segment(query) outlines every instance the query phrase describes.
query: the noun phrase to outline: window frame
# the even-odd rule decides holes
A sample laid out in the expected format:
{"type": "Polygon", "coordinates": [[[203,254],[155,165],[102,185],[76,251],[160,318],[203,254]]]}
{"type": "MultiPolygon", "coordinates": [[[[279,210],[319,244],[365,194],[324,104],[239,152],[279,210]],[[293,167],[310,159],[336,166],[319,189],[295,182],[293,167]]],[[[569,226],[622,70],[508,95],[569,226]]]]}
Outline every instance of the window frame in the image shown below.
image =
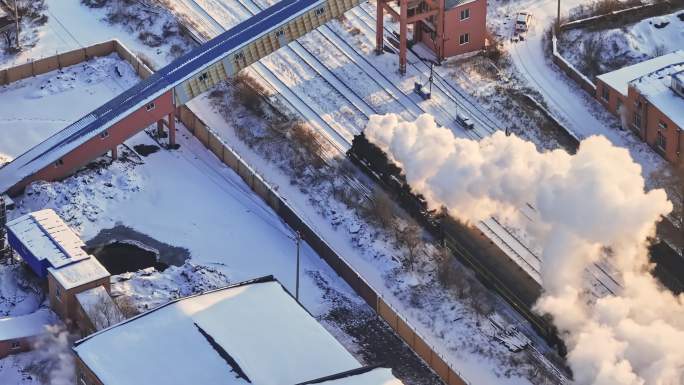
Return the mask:
{"type": "Polygon", "coordinates": [[[155,109],[156,108],[156,104],[153,102],[149,102],[151,103],[147,103],[145,106],[146,111],[149,112],[155,109]]]}
{"type": "Polygon", "coordinates": [[[607,102],[611,101],[610,100],[610,91],[606,86],[602,87],[602,99],[607,102]]]}
{"type": "Polygon", "coordinates": [[[665,152],[667,151],[667,137],[661,131],[657,131],[656,139],[655,143],[657,148],[665,152]]]}
{"type": "Polygon", "coordinates": [[[459,45],[464,45],[469,44],[469,33],[464,33],[459,36],[459,45]]]}
{"type": "Polygon", "coordinates": [[[458,20],[463,21],[470,19],[470,9],[468,8],[466,8],[461,10],[459,15],[460,19],[458,20]],[[465,18],[464,16],[465,13],[465,18]]]}
{"type": "Polygon", "coordinates": [[[198,76],[198,80],[202,82],[207,82],[209,78],[208,72],[204,71],[206,72],[203,72],[198,76]]]}
{"type": "Polygon", "coordinates": [[[10,344],[10,351],[15,351],[21,349],[21,341],[16,340],[12,340],[10,344]]]}
{"type": "Polygon", "coordinates": [[[98,135],[101,140],[103,140],[109,137],[110,135],[108,131],[109,130],[105,130],[98,135]]]}

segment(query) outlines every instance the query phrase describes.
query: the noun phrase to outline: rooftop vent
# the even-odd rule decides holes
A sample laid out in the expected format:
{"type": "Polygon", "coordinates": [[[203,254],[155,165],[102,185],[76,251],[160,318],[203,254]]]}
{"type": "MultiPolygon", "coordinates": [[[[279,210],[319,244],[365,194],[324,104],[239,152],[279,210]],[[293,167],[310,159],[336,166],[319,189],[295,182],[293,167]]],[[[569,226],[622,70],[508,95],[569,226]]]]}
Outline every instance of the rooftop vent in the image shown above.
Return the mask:
{"type": "Polygon", "coordinates": [[[678,94],[679,96],[684,98],[684,70],[682,70],[672,75],[671,86],[674,92],[678,94]]]}

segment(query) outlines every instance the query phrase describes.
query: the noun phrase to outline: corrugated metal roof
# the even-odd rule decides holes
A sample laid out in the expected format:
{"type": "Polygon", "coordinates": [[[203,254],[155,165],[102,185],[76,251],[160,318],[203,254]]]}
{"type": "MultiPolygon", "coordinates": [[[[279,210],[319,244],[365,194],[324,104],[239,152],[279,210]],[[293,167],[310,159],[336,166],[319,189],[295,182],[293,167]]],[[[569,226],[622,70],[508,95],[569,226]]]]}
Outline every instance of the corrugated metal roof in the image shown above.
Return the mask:
{"type": "Polygon", "coordinates": [[[7,227],[17,238],[28,251],[39,260],[47,260],[52,267],[58,268],[90,257],[82,248],[85,244],[52,209],[46,209],[28,214],[8,222],[7,227]]]}

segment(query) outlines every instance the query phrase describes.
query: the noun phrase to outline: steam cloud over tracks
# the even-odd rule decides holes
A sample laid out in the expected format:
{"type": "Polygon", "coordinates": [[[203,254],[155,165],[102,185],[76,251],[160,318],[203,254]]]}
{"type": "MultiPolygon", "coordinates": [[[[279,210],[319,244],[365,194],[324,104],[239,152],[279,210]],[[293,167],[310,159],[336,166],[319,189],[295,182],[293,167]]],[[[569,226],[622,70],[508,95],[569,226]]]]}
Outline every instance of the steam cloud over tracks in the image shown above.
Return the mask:
{"type": "Polygon", "coordinates": [[[480,141],[457,138],[448,129],[438,126],[430,115],[422,115],[413,122],[406,122],[392,114],[371,117],[365,133],[369,140],[385,151],[405,172],[408,181],[415,190],[423,194],[433,208],[446,206],[452,215],[466,222],[479,221],[495,214],[515,219],[519,214],[518,208],[530,203],[538,211],[540,219],[534,222],[520,220],[542,249],[542,276],[544,293],[536,305],[537,311],[552,315],[569,348],[568,358],[577,384],[609,385],[682,385],[684,371],[684,295],[676,297],[661,287],[648,272],[647,243],[661,217],[673,209],[663,190],[646,191],[640,166],[633,161],[627,150],[613,146],[606,138],[596,136],[583,140],[575,156],[561,151],[539,152],[532,143],[499,132],[480,141]],[[608,258],[619,272],[623,290],[615,295],[590,301],[583,291],[583,270],[602,258],[608,258]]]}

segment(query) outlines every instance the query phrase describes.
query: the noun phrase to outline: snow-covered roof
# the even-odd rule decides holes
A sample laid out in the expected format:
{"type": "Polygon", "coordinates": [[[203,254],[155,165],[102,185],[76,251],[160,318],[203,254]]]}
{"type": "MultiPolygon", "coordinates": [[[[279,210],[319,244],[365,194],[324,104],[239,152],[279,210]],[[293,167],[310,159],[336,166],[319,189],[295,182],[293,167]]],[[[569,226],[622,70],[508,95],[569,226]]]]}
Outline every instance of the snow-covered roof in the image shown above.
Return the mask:
{"type": "Polygon", "coordinates": [[[7,227],[23,246],[39,261],[47,261],[49,265],[48,270],[65,289],[70,289],[109,276],[109,272],[93,257],[82,249],[85,245],[77,234],[51,209],[46,209],[27,214],[9,222],[7,227]]]}
{"type": "Polygon", "coordinates": [[[625,96],[628,94],[628,86],[631,81],[651,73],[665,67],[678,63],[684,62],[684,51],[680,50],[648,60],[610,72],[598,76],[597,78],[605,83],[625,96]]]}
{"type": "Polygon", "coordinates": [[[103,286],[98,286],[76,294],[76,298],[91,321],[96,330],[101,330],[110,326],[126,320],[118,307],[114,302],[107,291],[103,286]]]}
{"type": "Polygon", "coordinates": [[[52,312],[48,309],[42,308],[33,313],[27,315],[14,317],[0,318],[0,341],[4,341],[29,337],[37,336],[45,332],[45,327],[55,322],[55,318],[52,312]]]}
{"type": "Polygon", "coordinates": [[[394,377],[390,369],[386,368],[361,368],[361,369],[339,374],[316,380],[306,382],[298,385],[383,385],[404,385],[401,381],[394,377]]]}
{"type": "Polygon", "coordinates": [[[58,268],[90,257],[82,248],[85,244],[52,209],[46,209],[27,214],[7,223],[7,227],[17,238],[28,251],[39,260],[47,260],[52,268],[58,268]]]}
{"type": "Polygon", "coordinates": [[[59,268],[48,268],[50,272],[63,288],[67,290],[78,287],[91,282],[105,278],[111,275],[97,259],[89,255],[88,258],[59,268]]]}
{"type": "Polygon", "coordinates": [[[201,384],[246,384],[245,376],[253,385],[294,384],[361,367],[359,363],[305,310],[272,278],[266,278],[175,301],[102,331],[76,343],[74,351],[104,384],[130,385],[143,383],[172,385],[201,384]]]}
{"type": "Polygon", "coordinates": [[[632,81],[630,84],[636,88],[643,97],[675,123],[679,128],[684,129],[684,98],[676,93],[672,88],[672,77],[684,70],[684,51],[680,51],[682,54],[682,58],[678,63],[669,65],[632,81]]]}

